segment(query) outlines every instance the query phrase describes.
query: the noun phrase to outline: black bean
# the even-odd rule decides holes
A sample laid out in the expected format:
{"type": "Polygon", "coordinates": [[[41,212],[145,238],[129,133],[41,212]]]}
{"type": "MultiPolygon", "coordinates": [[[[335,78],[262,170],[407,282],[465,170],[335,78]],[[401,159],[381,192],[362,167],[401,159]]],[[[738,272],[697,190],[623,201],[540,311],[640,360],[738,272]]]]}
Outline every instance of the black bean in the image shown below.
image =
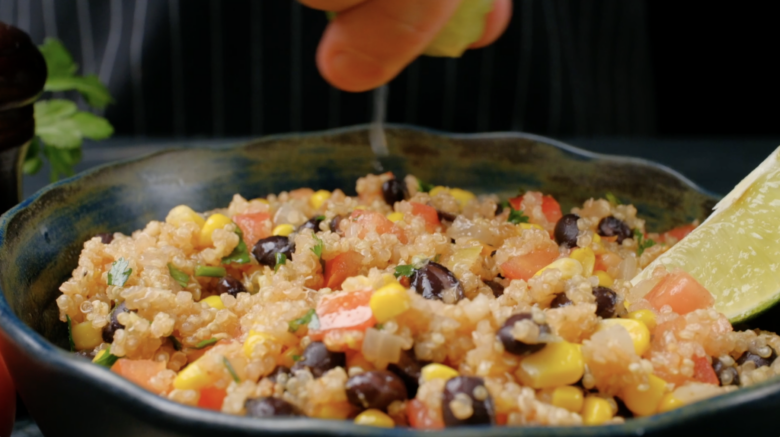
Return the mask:
{"type": "Polygon", "coordinates": [[[552,301],[551,300],[550,308],[558,308],[568,306],[574,303],[567,297],[565,293],[558,293],[552,301]]]}
{"type": "Polygon", "coordinates": [[[407,399],[407,390],[403,380],[393,373],[385,370],[375,370],[357,374],[349,378],[345,386],[347,397],[350,403],[363,409],[376,408],[374,409],[385,410],[393,401],[403,401],[407,399]]]}
{"type": "Polygon", "coordinates": [[[501,203],[497,203],[499,204],[496,204],[495,216],[499,216],[503,212],[504,208],[504,205],[501,203]]]}
{"type": "Polygon", "coordinates": [[[471,376],[458,376],[448,380],[444,388],[442,395],[442,412],[444,424],[448,427],[452,427],[472,425],[491,425],[495,423],[495,413],[493,400],[488,391],[482,378],[471,376]],[[453,405],[466,398],[470,401],[472,413],[469,417],[459,417],[457,409],[453,411],[453,405]]]}
{"type": "Polygon", "coordinates": [[[253,254],[258,262],[263,265],[274,267],[276,266],[276,253],[283,253],[289,261],[295,249],[295,245],[288,237],[278,236],[272,236],[259,240],[253,248],[253,254]]]}
{"type": "Polygon", "coordinates": [[[499,297],[503,295],[505,287],[501,284],[495,281],[484,281],[485,284],[489,287],[490,287],[493,293],[494,297],[498,298],[499,297]]]}
{"type": "Polygon", "coordinates": [[[114,239],[114,234],[112,233],[101,233],[94,236],[100,238],[102,243],[105,244],[110,244],[114,239]]]}
{"type": "Polygon", "coordinates": [[[777,357],[776,351],[770,348],[772,352],[770,356],[765,358],[753,353],[749,351],[746,352],[736,360],[737,364],[742,365],[749,361],[753,362],[757,368],[771,365],[777,357]]]}
{"type": "Polygon", "coordinates": [[[344,353],[340,352],[332,352],[327,349],[324,343],[320,342],[311,342],[303,352],[301,360],[295,363],[292,369],[293,372],[306,368],[316,377],[320,377],[328,371],[339,366],[344,367],[346,363],[346,357],[344,353]]]}
{"type": "Polygon", "coordinates": [[[270,380],[275,383],[277,382],[277,378],[282,375],[289,375],[291,374],[291,370],[285,366],[279,365],[266,377],[270,380]]]}
{"type": "Polygon", "coordinates": [[[568,248],[572,248],[577,246],[577,239],[579,232],[577,222],[580,217],[575,214],[566,214],[556,224],[554,231],[554,238],[557,243],[568,248]]]}
{"type": "Polygon", "coordinates": [[[320,226],[325,216],[321,216],[316,216],[310,219],[300,226],[298,227],[297,231],[300,231],[308,229],[316,233],[321,231],[320,226]]]}
{"type": "Polygon", "coordinates": [[[721,386],[734,385],[739,386],[740,382],[738,370],[732,366],[727,366],[719,359],[713,356],[712,361],[712,367],[719,380],[721,386]]]}
{"type": "Polygon", "coordinates": [[[383,197],[386,203],[392,207],[397,202],[403,201],[408,198],[408,192],[405,183],[394,178],[383,183],[382,188],[383,197]]]}
{"type": "MultiPolygon", "coordinates": [[[[519,313],[509,317],[504,324],[498,331],[497,336],[504,346],[507,353],[520,356],[529,355],[542,349],[546,346],[546,343],[540,343],[528,344],[518,340],[512,335],[512,330],[515,324],[523,320],[533,320],[531,313],[519,313]]],[[[550,329],[547,324],[537,324],[540,334],[550,334],[550,329]]]]}
{"type": "Polygon", "coordinates": [[[438,217],[440,221],[444,221],[453,222],[457,219],[457,215],[442,211],[438,210],[437,211],[438,217]]]}
{"type": "Polygon", "coordinates": [[[216,293],[219,295],[226,293],[236,297],[239,293],[248,292],[242,282],[232,276],[228,275],[219,280],[216,286],[216,293]]]}
{"type": "Polygon", "coordinates": [[[428,262],[425,266],[415,271],[411,278],[411,286],[426,299],[435,299],[442,300],[444,290],[450,289],[454,288],[455,292],[456,301],[459,301],[465,297],[464,291],[462,286],[453,273],[443,266],[434,262],[428,262]]]}
{"type": "Polygon", "coordinates": [[[387,369],[402,379],[406,387],[409,398],[413,398],[416,396],[419,385],[419,381],[423,364],[418,361],[412,351],[403,351],[402,349],[400,361],[396,364],[389,364],[387,369]]]}
{"type": "Polygon", "coordinates": [[[622,243],[623,240],[627,238],[632,238],[633,234],[631,230],[627,224],[621,220],[616,218],[613,216],[608,216],[601,220],[598,225],[598,235],[608,237],[617,236],[617,243],[622,243]]]}
{"type": "Polygon", "coordinates": [[[596,315],[603,318],[613,318],[617,312],[617,305],[618,301],[617,294],[612,290],[606,287],[598,286],[593,288],[592,292],[595,298],[597,306],[596,315]]]}
{"type": "Polygon", "coordinates": [[[339,225],[344,216],[339,215],[336,215],[331,221],[329,225],[332,232],[337,233],[339,232],[339,225]]]}
{"type": "Polygon", "coordinates": [[[249,399],[245,402],[246,415],[250,417],[261,418],[278,417],[301,416],[303,415],[299,409],[283,399],[272,397],[263,397],[259,398],[249,399]]]}
{"type": "Polygon", "coordinates": [[[124,327],[117,319],[117,317],[120,313],[129,312],[131,311],[126,307],[125,302],[122,302],[115,307],[110,315],[110,320],[108,324],[104,326],[102,330],[102,334],[103,340],[107,343],[112,343],[114,336],[116,330],[123,329],[124,327]]]}

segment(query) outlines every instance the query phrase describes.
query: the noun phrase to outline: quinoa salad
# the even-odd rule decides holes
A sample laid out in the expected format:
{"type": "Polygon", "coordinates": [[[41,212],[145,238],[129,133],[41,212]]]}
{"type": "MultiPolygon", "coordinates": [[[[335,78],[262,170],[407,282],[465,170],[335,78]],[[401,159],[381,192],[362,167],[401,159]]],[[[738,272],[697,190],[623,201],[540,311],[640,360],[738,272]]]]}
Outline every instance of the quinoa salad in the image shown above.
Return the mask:
{"type": "Polygon", "coordinates": [[[361,425],[431,429],[472,425],[602,425],[660,413],[763,381],[780,373],[780,336],[759,330],[735,331],[727,318],[714,309],[714,297],[687,272],[656,268],[648,278],[632,286],[631,280],[661,254],[694,229],[695,223],[660,233],[648,233],[635,208],[604,192],[564,214],[554,197],[530,190],[506,201],[494,195],[476,195],[464,189],[429,185],[408,174],[403,180],[389,173],[358,178],[356,195],[304,188],[250,200],[236,194],[226,208],[200,213],[185,205],[174,207],[163,221],[154,221],[131,235],[99,234],[85,243],[73,276],[62,285],[57,302],[61,321],[67,324],[71,349],[157,395],[186,405],[256,418],[294,416],[353,421],[361,425]]]}

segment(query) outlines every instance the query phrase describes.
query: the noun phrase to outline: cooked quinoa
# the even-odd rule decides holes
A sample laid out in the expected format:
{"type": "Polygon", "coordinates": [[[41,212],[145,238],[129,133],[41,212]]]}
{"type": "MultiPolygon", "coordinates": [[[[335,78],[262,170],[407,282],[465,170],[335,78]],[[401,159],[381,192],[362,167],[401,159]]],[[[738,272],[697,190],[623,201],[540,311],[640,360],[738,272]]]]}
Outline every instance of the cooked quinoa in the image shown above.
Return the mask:
{"type": "Polygon", "coordinates": [[[119,233],[98,235],[86,242],[72,277],[61,286],[57,304],[78,353],[157,394],[187,405],[254,417],[297,416],[350,420],[367,425],[429,429],[465,425],[569,425],[618,423],[632,417],[659,413],[765,380],[780,373],[780,337],[767,331],[734,331],[728,320],[714,309],[712,296],[685,272],[656,270],[650,279],[631,287],[631,279],[696,225],[690,225],[661,234],[645,233],[645,224],[633,206],[593,198],[564,216],[553,197],[532,191],[502,203],[496,195],[475,195],[459,188],[435,187],[428,190],[411,174],[401,181],[388,173],[358,178],[355,196],[305,188],[251,200],[235,195],[227,208],[197,214],[187,206],[175,207],[163,221],[153,221],[128,237],[119,233]]]}

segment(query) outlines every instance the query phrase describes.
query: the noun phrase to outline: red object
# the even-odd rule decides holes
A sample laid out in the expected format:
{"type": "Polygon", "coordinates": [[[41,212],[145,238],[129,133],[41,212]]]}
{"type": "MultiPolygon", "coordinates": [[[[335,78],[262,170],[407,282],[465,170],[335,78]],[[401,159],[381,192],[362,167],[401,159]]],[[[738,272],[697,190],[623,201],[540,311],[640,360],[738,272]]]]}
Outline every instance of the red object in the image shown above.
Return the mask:
{"type": "Polygon", "coordinates": [[[425,220],[426,224],[426,230],[431,233],[435,232],[441,225],[436,209],[430,206],[414,202],[409,202],[412,206],[412,214],[421,217],[425,220]]]}
{"type": "Polygon", "coordinates": [[[326,261],[324,274],[325,286],[334,290],[340,289],[342,284],[347,278],[359,275],[362,268],[362,261],[363,257],[358,253],[353,251],[349,251],[341,254],[330,260],[326,261]]]}
{"type": "Polygon", "coordinates": [[[546,247],[544,248],[539,248],[527,254],[511,258],[500,266],[502,272],[505,277],[511,279],[518,279],[527,280],[540,270],[554,261],[559,255],[558,250],[554,247],[546,247]]]}
{"type": "Polygon", "coordinates": [[[698,309],[702,309],[710,307],[714,304],[714,298],[708,291],[690,275],[686,272],[681,270],[669,274],[658,283],[645,297],[655,309],[660,310],[664,305],[669,305],[675,313],[682,315],[686,314],[698,309]]]}
{"type": "Polygon", "coordinates": [[[548,195],[543,197],[542,206],[542,211],[546,217],[549,222],[553,223],[557,223],[563,216],[561,208],[559,204],[553,197],[548,195]]]}
{"type": "Polygon", "coordinates": [[[622,258],[616,254],[611,252],[607,252],[596,256],[596,262],[594,267],[594,271],[603,271],[607,272],[611,268],[616,267],[622,262],[622,258]]]}
{"type": "Polygon", "coordinates": [[[673,237],[676,241],[680,241],[694,230],[696,226],[692,224],[684,225],[673,229],[666,232],[662,235],[662,239],[666,242],[668,242],[669,237],[673,237]]]}
{"type": "Polygon", "coordinates": [[[165,369],[165,363],[151,360],[134,360],[121,358],[112,366],[111,370],[138,385],[150,391],[155,392],[156,388],[152,386],[150,382],[151,378],[157,375],[161,371],[165,369]]]}
{"type": "Polygon", "coordinates": [[[16,398],[14,386],[11,378],[5,366],[2,356],[0,356],[0,436],[4,437],[11,435],[12,430],[15,419],[16,407],[16,398]]]}
{"type": "Polygon", "coordinates": [[[403,243],[406,243],[406,238],[405,234],[401,228],[397,227],[394,223],[378,212],[362,210],[354,210],[350,216],[350,220],[358,223],[361,229],[358,235],[359,238],[364,238],[367,233],[371,231],[374,231],[381,235],[382,234],[392,233],[398,236],[399,240],[403,243]]]}
{"type": "Polygon", "coordinates": [[[225,389],[213,388],[205,388],[200,391],[200,397],[198,403],[199,407],[216,411],[221,411],[223,403],[227,393],[225,389]]]}
{"type": "Polygon", "coordinates": [[[407,403],[407,414],[410,426],[415,429],[433,430],[438,429],[443,429],[444,427],[443,419],[441,417],[441,413],[431,410],[423,403],[417,399],[413,399],[407,403]]]}
{"type": "Polygon", "coordinates": [[[694,375],[693,377],[696,381],[709,384],[719,385],[720,383],[719,379],[714,370],[710,362],[706,357],[700,356],[693,357],[694,365],[694,375]]]}
{"type": "Polygon", "coordinates": [[[327,295],[322,298],[317,306],[316,312],[319,320],[320,328],[316,331],[310,333],[310,337],[315,341],[323,338],[326,333],[337,330],[364,330],[375,325],[376,321],[369,304],[373,290],[361,290],[363,291],[344,292],[327,295]]]}
{"type": "Polygon", "coordinates": [[[516,210],[521,210],[521,206],[524,196],[522,195],[509,199],[509,202],[512,208],[516,210]]]}
{"type": "Polygon", "coordinates": [[[267,213],[254,213],[250,214],[243,214],[235,215],[232,220],[242,231],[244,241],[250,250],[261,239],[270,236],[272,231],[271,216],[267,213]]]}

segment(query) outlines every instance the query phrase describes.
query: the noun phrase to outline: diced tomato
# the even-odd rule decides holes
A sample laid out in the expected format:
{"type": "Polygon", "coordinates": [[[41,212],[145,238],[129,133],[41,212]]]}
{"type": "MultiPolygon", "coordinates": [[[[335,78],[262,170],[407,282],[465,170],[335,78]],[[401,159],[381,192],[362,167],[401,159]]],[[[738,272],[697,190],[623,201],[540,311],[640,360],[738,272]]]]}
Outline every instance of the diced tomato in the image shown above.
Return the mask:
{"type": "Polygon", "coordinates": [[[156,391],[156,388],[151,384],[150,380],[160,372],[165,369],[165,363],[151,360],[134,360],[122,358],[117,361],[111,368],[112,371],[150,391],[156,391]]]}
{"type": "Polygon", "coordinates": [[[700,356],[696,356],[693,358],[694,364],[694,374],[693,378],[697,381],[704,383],[718,385],[720,384],[719,379],[714,370],[710,362],[706,357],[700,356]]]}
{"type": "Polygon", "coordinates": [[[537,249],[527,254],[511,258],[500,266],[502,272],[505,277],[511,279],[518,279],[527,280],[540,270],[554,261],[559,255],[558,251],[555,247],[545,246],[547,247],[537,249]]]}
{"type": "Polygon", "coordinates": [[[660,281],[645,297],[654,307],[659,310],[665,305],[669,305],[675,313],[682,315],[686,314],[698,309],[702,309],[710,307],[714,304],[714,297],[699,282],[686,272],[680,270],[669,274],[660,281]]]}
{"type": "Polygon", "coordinates": [[[200,391],[200,397],[198,403],[198,407],[199,407],[216,411],[221,411],[223,403],[227,393],[225,389],[211,387],[209,388],[205,388],[200,391]]]}
{"type": "Polygon", "coordinates": [[[444,429],[444,424],[440,412],[430,409],[422,402],[416,399],[413,399],[407,403],[407,414],[410,426],[415,429],[433,430],[438,429],[444,429]]]}
{"type": "Polygon", "coordinates": [[[271,235],[272,229],[271,216],[267,213],[252,213],[250,214],[243,214],[235,215],[232,220],[242,231],[244,240],[250,250],[260,239],[265,238],[271,235]]]}
{"type": "Polygon", "coordinates": [[[341,285],[347,278],[359,275],[362,268],[362,261],[363,257],[358,253],[353,251],[349,251],[341,254],[330,260],[326,261],[324,274],[325,286],[334,290],[340,289],[341,285]]]}
{"type": "Polygon", "coordinates": [[[320,326],[317,331],[310,332],[310,337],[314,340],[321,340],[329,332],[337,330],[364,330],[375,325],[376,321],[369,305],[372,293],[371,289],[351,292],[342,292],[324,296],[317,305],[316,311],[320,326]]]}
{"type": "MultiPolygon", "coordinates": [[[[563,215],[559,204],[552,196],[546,195],[542,197],[542,212],[550,223],[557,223],[563,215]]],[[[522,202],[525,196],[518,196],[509,200],[510,205],[516,210],[522,210],[522,202]]]]}
{"type": "Polygon", "coordinates": [[[508,414],[506,413],[496,413],[496,425],[503,426],[507,424],[508,418],[508,414]]]}
{"type": "Polygon", "coordinates": [[[426,224],[426,230],[431,233],[435,232],[436,229],[441,226],[436,209],[430,206],[422,204],[415,202],[409,202],[412,206],[412,214],[421,217],[425,220],[426,224]]]}
{"type": "Polygon", "coordinates": [[[668,231],[662,234],[662,240],[667,242],[672,238],[676,241],[680,241],[694,230],[697,226],[691,224],[678,227],[668,231]]]}

